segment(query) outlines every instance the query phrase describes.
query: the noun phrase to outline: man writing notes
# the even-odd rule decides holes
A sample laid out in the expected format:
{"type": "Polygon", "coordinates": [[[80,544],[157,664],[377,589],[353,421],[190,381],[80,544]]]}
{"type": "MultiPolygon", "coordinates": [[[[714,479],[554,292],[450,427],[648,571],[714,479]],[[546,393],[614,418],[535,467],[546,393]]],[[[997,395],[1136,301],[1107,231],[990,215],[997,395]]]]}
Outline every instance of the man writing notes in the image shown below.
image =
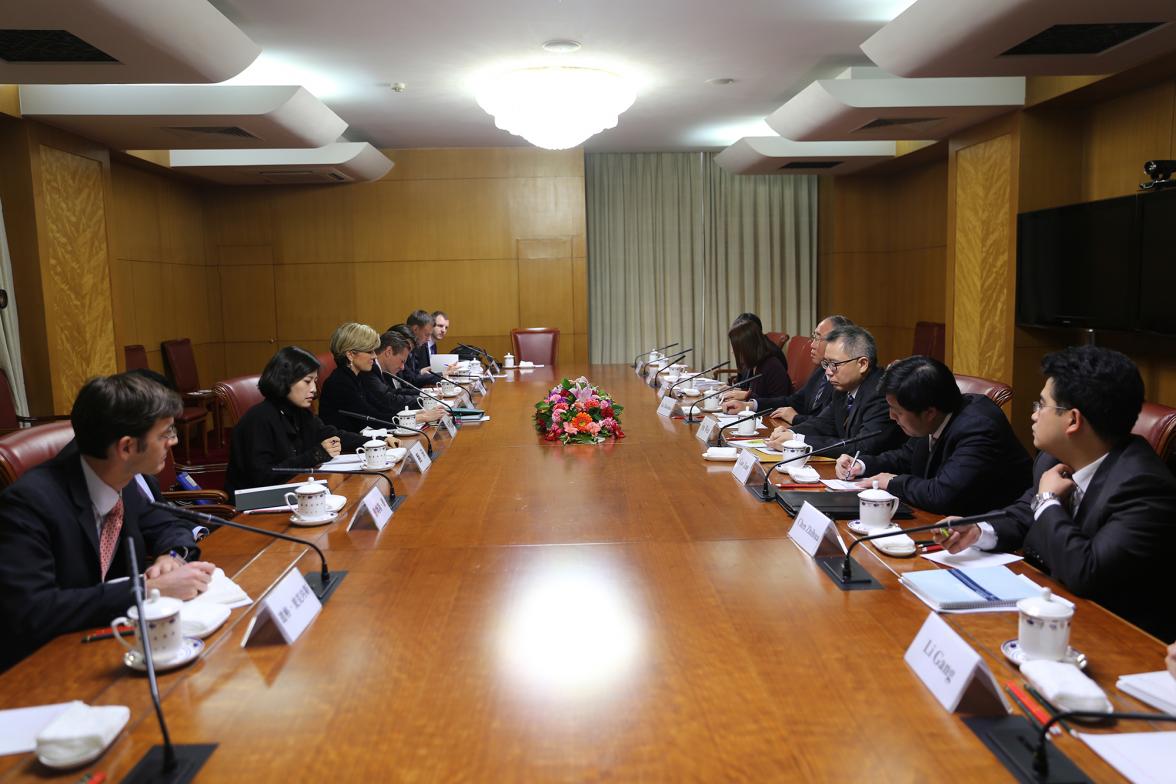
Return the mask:
{"type": "Polygon", "coordinates": [[[79,392],[70,415],[76,437],[53,458],[27,472],[0,496],[0,669],[6,669],[59,634],[107,625],[134,603],[125,542],[133,541],[140,569],[146,569],[146,587],[179,599],[190,599],[208,588],[214,565],[200,561],[191,526],[162,511],[150,509],[135,476],[158,474],[177,438],[172,419],[183,410],[178,394],[139,375],[125,374],[92,379],[79,392]]]}
{"type": "Polygon", "coordinates": [[[873,482],[910,504],[940,514],[974,515],[1020,498],[1032,479],[1031,462],[1000,408],[983,394],[961,394],[951,370],[941,362],[927,356],[912,356],[892,363],[883,374],[878,388],[888,404],[889,416],[909,438],[901,447],[877,455],[862,455],[856,462],[850,454],[840,455],[836,470],[841,479],[868,477],[860,486],[869,488],[873,482]]]}
{"type": "Polygon", "coordinates": [[[1032,487],[1018,501],[1004,509],[1011,517],[951,532],[942,542],[951,553],[975,545],[984,550],[1012,551],[1020,548],[1028,562],[1050,574],[1075,593],[1093,600],[1164,640],[1176,639],[1176,616],[1169,601],[1171,564],[1176,555],[1176,480],[1144,439],[1130,434],[1143,403],[1143,383],[1137,368],[1125,355],[1103,348],[1084,345],[1047,355],[1041,365],[1046,381],[1033,408],[1033,442],[1040,452],[1034,464],[1032,487]]]}
{"type": "Polygon", "coordinates": [[[877,366],[877,351],[873,336],[866,329],[848,324],[829,332],[821,367],[833,390],[830,401],[820,413],[789,429],[777,427],[768,442],[769,447],[776,448],[798,435],[804,435],[806,442],[816,449],[832,445],[841,440],[869,433],[878,433],[856,445],[863,452],[878,453],[900,446],[903,433],[890,418],[886,402],[878,387],[882,373],[877,366]]]}
{"type": "MultiPolygon", "coordinates": [[[[791,425],[798,425],[820,412],[833,396],[833,390],[820,363],[824,359],[826,340],[829,333],[837,327],[852,325],[852,321],[842,315],[832,315],[817,324],[811,335],[810,357],[816,366],[803,386],[787,395],[776,397],[751,398],[749,402],[753,411],[768,412],[771,418],[780,419],[791,425]]],[[[729,413],[743,411],[749,392],[739,390],[726,393],[723,409],[729,413]]]]}

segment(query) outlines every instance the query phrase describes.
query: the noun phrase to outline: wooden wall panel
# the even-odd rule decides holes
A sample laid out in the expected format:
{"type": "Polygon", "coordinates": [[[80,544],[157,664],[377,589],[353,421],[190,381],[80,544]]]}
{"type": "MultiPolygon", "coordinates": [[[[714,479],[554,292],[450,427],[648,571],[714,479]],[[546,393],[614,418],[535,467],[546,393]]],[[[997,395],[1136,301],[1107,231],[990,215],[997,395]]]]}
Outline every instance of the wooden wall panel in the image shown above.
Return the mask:
{"type": "Polygon", "coordinates": [[[561,329],[561,336],[574,334],[573,300],[573,275],[571,258],[563,259],[520,259],[518,263],[519,296],[518,327],[548,327],[561,329]]]}
{"type": "MultiPolygon", "coordinates": [[[[276,310],[276,333],[281,340],[299,343],[310,340],[328,340],[336,327],[345,322],[357,320],[356,316],[340,316],[357,313],[357,266],[370,266],[347,263],[321,263],[274,265],[274,302],[276,310]]],[[[370,325],[379,331],[390,325],[378,322],[370,325]]]]}
{"type": "Polygon", "coordinates": [[[42,144],[39,153],[44,221],[46,235],[44,272],[45,316],[52,354],[54,411],[68,414],[77,390],[91,376],[116,371],[110,278],[103,164],[97,160],[42,144]]]}
{"type": "Polygon", "coordinates": [[[275,251],[275,262],[291,264],[326,263],[354,262],[353,215],[352,202],[356,195],[371,189],[357,190],[335,186],[272,189],[272,212],[274,221],[275,251]]]}
{"type": "Polygon", "coordinates": [[[1010,256],[1010,215],[1012,192],[1010,164],[1013,143],[1010,135],[1003,135],[961,149],[956,153],[955,222],[955,291],[953,343],[953,369],[959,373],[1012,381],[1012,306],[1010,281],[1014,264],[1010,256]]]}
{"type": "Polygon", "coordinates": [[[225,343],[248,342],[270,342],[276,340],[275,278],[273,265],[234,265],[220,268],[220,287],[223,317],[222,322],[225,343]]]}
{"type": "Polygon", "coordinates": [[[112,167],[115,224],[118,229],[114,234],[114,257],[125,260],[142,261],[157,261],[162,259],[156,178],[150,174],[128,166],[122,166],[116,163],[112,167]]]}
{"type": "Polygon", "coordinates": [[[576,149],[557,151],[548,151],[530,147],[507,148],[452,148],[383,150],[396,165],[383,180],[389,180],[533,178],[560,177],[584,178],[582,150],[576,149]]]}
{"type": "MultiPolygon", "coordinates": [[[[225,377],[229,378],[246,375],[257,375],[261,373],[268,361],[281,346],[289,344],[275,341],[254,341],[236,342],[226,341],[223,345],[224,357],[225,377]]],[[[307,346],[303,346],[312,351],[316,350],[307,346]]]]}
{"type": "Polygon", "coordinates": [[[1142,164],[1149,159],[1172,159],[1173,108],[1176,97],[1176,81],[1168,81],[1134,92],[1094,106],[1088,111],[1083,130],[1083,200],[1088,201],[1133,193],[1146,177],[1142,171],[1142,164]]]}

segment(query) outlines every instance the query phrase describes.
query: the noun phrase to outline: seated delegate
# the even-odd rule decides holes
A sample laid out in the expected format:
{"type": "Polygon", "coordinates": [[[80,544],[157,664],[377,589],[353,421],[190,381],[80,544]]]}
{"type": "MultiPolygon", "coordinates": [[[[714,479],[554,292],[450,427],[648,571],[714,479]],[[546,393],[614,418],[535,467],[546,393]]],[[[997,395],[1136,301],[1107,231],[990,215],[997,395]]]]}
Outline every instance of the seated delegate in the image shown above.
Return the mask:
{"type": "Polygon", "coordinates": [[[174,419],[183,409],[178,394],[137,374],[122,374],[89,380],[78,393],[70,415],[76,438],[48,461],[28,471],[0,496],[0,670],[6,669],[59,634],[104,626],[134,603],[126,541],[133,542],[139,568],[145,570],[146,587],[179,599],[189,599],[207,589],[214,567],[200,558],[190,524],[146,505],[149,500],[135,478],[160,472],[176,439],[174,419]]]}
{"type": "MultiPolygon", "coordinates": [[[[413,345],[413,340],[394,328],[380,335],[373,372],[359,374],[367,399],[375,401],[383,408],[395,412],[405,408],[414,409],[428,401],[421,401],[419,393],[400,383],[398,374],[403,368],[413,345]]],[[[438,406],[417,411],[416,417],[418,424],[437,421],[445,415],[445,409],[438,406]]]]}
{"type": "Polygon", "coordinates": [[[1054,577],[1076,594],[1090,599],[1162,639],[1176,639],[1176,618],[1170,599],[1170,567],[1176,556],[1176,480],[1145,440],[1130,433],[1143,403],[1144,386],[1138,369],[1125,355],[1103,348],[1086,345],[1049,354],[1041,361],[1045,383],[1032,415],[1034,445],[1041,451],[1035,460],[1032,486],[1017,502],[1003,509],[1010,517],[937,536],[951,553],[975,545],[984,550],[1021,551],[1028,562],[1054,577]]]}
{"type": "MultiPolygon", "coordinates": [[[[298,347],[290,346],[281,349],[270,359],[262,373],[258,385],[265,399],[248,410],[233,428],[225,488],[229,494],[241,489],[279,484],[290,481],[298,471],[276,472],[270,469],[283,467],[300,468],[316,466],[345,452],[352,453],[368,439],[356,433],[326,425],[310,411],[316,389],[319,363],[314,355],[298,347]]],[[[389,446],[395,446],[395,439],[388,437],[389,446]]]]}
{"type": "Polygon", "coordinates": [[[736,322],[730,329],[728,335],[740,379],[752,379],[746,386],[751,398],[784,395],[791,392],[792,386],[788,373],[786,360],[780,348],[764,335],[757,320],[746,319],[736,322]]]}
{"type": "Polygon", "coordinates": [[[939,514],[972,515],[1018,500],[1032,479],[1031,461],[999,406],[982,394],[962,394],[949,367],[927,356],[913,356],[893,362],[883,373],[879,387],[887,402],[890,416],[909,439],[901,446],[880,454],[862,454],[856,462],[850,453],[839,456],[836,472],[841,479],[866,478],[859,486],[870,487],[873,482],[911,505],[939,514]]]}

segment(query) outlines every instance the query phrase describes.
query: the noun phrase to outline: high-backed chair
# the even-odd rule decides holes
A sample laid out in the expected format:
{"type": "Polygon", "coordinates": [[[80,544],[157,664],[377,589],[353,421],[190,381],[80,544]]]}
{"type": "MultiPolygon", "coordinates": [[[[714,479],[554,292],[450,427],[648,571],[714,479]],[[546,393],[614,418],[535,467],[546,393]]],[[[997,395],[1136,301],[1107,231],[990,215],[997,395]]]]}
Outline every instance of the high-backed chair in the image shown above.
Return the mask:
{"type": "Polygon", "coordinates": [[[558,354],[558,344],[560,332],[558,328],[513,328],[511,332],[512,345],[517,362],[527,361],[548,366],[555,365],[558,354]]]}
{"type": "Polygon", "coordinates": [[[213,386],[213,390],[222,406],[228,413],[235,423],[239,421],[246,411],[263,400],[263,396],[258,386],[260,375],[250,375],[217,381],[213,386]]]}
{"type": "Polygon", "coordinates": [[[785,352],[788,368],[788,372],[794,389],[801,389],[817,367],[813,362],[811,358],[812,339],[807,336],[798,335],[790,338],[785,352]]]}
{"type": "Polygon", "coordinates": [[[316,355],[321,367],[318,372],[317,389],[316,398],[321,395],[321,391],[327,379],[337,368],[336,362],[333,355],[329,351],[316,355]]]}
{"type": "Polygon", "coordinates": [[[1002,382],[968,375],[955,374],[957,385],[963,393],[982,394],[991,399],[999,406],[1004,406],[1011,398],[1013,394],[1012,387],[1002,382]]]}
{"type": "Polygon", "coordinates": [[[176,390],[183,396],[184,408],[180,415],[174,421],[184,434],[185,462],[190,462],[191,431],[193,427],[199,426],[202,437],[202,445],[205,455],[208,450],[206,421],[211,407],[215,402],[213,391],[201,388],[194,354],[190,340],[186,338],[164,341],[161,345],[165,366],[176,390]]]}
{"type": "Polygon", "coordinates": [[[125,369],[128,371],[139,369],[146,369],[149,367],[146,349],[143,345],[136,344],[124,346],[125,364],[125,369]]]}
{"type": "Polygon", "coordinates": [[[764,335],[777,346],[784,350],[790,338],[789,334],[785,332],[768,332],[764,335]]]}
{"type": "Polygon", "coordinates": [[[1145,438],[1163,461],[1176,473],[1176,408],[1144,401],[1143,407],[1131,432],[1145,438]]]}
{"type": "Polygon", "coordinates": [[[945,323],[920,321],[915,324],[915,329],[912,354],[929,356],[942,362],[945,356],[945,323]]]}

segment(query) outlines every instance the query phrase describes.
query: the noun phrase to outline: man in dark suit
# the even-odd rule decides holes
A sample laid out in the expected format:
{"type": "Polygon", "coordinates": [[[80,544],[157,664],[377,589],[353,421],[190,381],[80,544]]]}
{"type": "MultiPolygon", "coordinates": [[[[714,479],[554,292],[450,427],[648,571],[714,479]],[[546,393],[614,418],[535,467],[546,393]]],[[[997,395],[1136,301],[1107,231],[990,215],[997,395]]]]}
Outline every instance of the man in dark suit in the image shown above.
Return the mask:
{"type": "Polygon", "coordinates": [[[449,326],[449,320],[447,315],[444,311],[436,310],[431,314],[433,321],[431,332],[428,342],[428,351],[431,356],[440,352],[439,344],[446,337],[449,326]]]}
{"type": "Polygon", "coordinates": [[[892,363],[884,372],[879,387],[888,404],[890,416],[909,438],[901,447],[876,455],[863,455],[856,461],[847,453],[838,458],[837,469],[839,478],[870,477],[859,484],[869,488],[874,482],[909,504],[940,514],[974,515],[1017,500],[1029,486],[1032,476],[1030,459],[1000,408],[991,399],[979,394],[962,395],[949,367],[927,356],[912,356],[892,363]]]}
{"type": "Polygon", "coordinates": [[[183,409],[177,394],[135,374],[93,378],[80,391],[70,414],[76,437],[57,456],[27,472],[0,496],[0,669],[6,669],[59,634],[102,626],[126,612],[133,600],[125,542],[133,541],[140,567],[146,569],[146,588],[186,600],[207,589],[214,566],[200,561],[191,526],[164,512],[146,507],[148,501],[135,479],[138,474],[152,475],[161,470],[176,437],[173,419],[183,409]]]}
{"type": "Polygon", "coordinates": [[[406,324],[413,334],[414,345],[401,372],[402,377],[410,383],[418,387],[427,387],[439,382],[441,377],[430,370],[430,351],[428,342],[433,332],[433,317],[426,311],[418,309],[410,314],[406,320],[406,324]]]}
{"type": "Polygon", "coordinates": [[[1005,508],[1006,518],[953,532],[942,542],[951,553],[975,545],[985,550],[1022,551],[1027,561],[1050,574],[1076,594],[1091,599],[1164,640],[1176,638],[1176,616],[1169,601],[1171,564],[1176,556],[1176,480],[1145,440],[1130,434],[1143,402],[1143,383],[1137,368],[1125,355],[1103,348],[1084,345],[1047,355],[1041,363],[1046,382],[1033,411],[1033,442],[1041,451],[1034,464],[1033,486],[1015,503],[1005,508]]]}
{"type": "Polygon", "coordinates": [[[829,402],[819,414],[790,429],[778,426],[767,443],[774,449],[798,435],[805,435],[805,441],[815,449],[832,445],[841,440],[873,432],[879,433],[856,445],[864,452],[879,453],[901,445],[903,433],[890,418],[886,401],[878,388],[882,373],[877,366],[877,350],[873,336],[864,328],[857,326],[842,326],[828,333],[824,359],[820,365],[834,391],[829,402]]]}

